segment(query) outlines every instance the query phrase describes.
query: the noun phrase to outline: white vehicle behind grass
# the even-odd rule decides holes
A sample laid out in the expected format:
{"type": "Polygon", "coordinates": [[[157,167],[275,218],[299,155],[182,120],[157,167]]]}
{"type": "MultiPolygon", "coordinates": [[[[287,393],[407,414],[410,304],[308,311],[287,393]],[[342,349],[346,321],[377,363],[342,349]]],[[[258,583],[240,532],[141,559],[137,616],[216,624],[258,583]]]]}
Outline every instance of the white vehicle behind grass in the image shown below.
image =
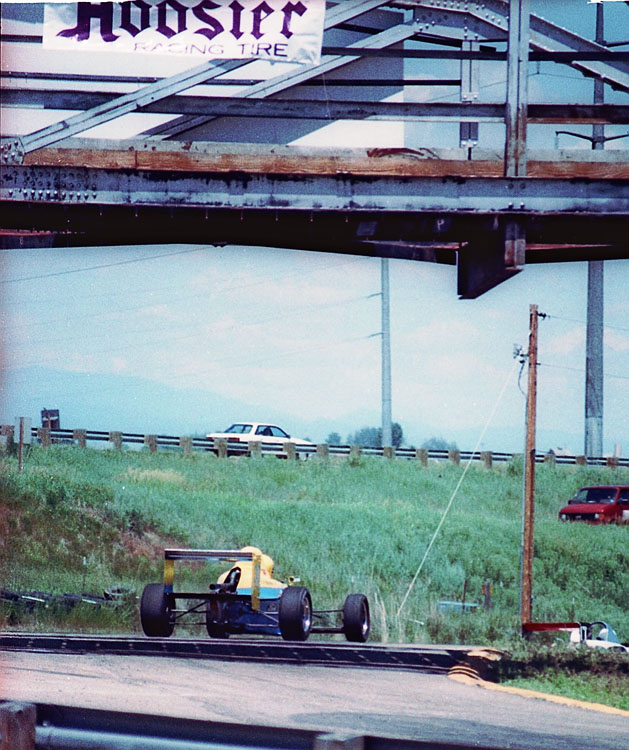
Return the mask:
{"type": "Polygon", "coordinates": [[[218,452],[217,440],[226,440],[228,455],[245,455],[248,444],[257,442],[281,447],[288,443],[298,446],[314,446],[314,444],[306,440],[293,437],[277,425],[255,422],[238,422],[233,424],[224,431],[206,434],[207,439],[213,440],[214,452],[218,452]]]}
{"type": "Polygon", "coordinates": [[[602,621],[581,624],[579,628],[571,630],[570,639],[571,645],[584,645],[590,648],[595,648],[625,653],[629,654],[629,648],[621,643],[614,629],[608,624],[602,621]]]}

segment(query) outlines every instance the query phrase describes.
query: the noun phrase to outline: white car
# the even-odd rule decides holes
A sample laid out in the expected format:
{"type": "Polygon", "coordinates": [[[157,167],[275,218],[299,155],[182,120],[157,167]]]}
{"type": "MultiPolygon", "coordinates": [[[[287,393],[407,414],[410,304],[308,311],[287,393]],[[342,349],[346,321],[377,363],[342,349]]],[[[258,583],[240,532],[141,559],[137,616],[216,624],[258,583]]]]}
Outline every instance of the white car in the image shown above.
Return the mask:
{"type": "Polygon", "coordinates": [[[245,447],[251,442],[260,442],[266,444],[282,445],[287,443],[291,443],[297,446],[314,446],[314,444],[306,440],[293,437],[276,425],[256,422],[240,422],[233,424],[223,432],[210,433],[205,436],[213,440],[223,439],[227,441],[228,447],[228,454],[243,454],[243,450],[229,450],[236,444],[245,447]]]}
{"type": "Polygon", "coordinates": [[[629,653],[629,647],[622,644],[613,628],[605,622],[597,621],[597,622],[581,624],[579,628],[571,630],[570,639],[571,645],[583,645],[593,648],[629,653]]]}

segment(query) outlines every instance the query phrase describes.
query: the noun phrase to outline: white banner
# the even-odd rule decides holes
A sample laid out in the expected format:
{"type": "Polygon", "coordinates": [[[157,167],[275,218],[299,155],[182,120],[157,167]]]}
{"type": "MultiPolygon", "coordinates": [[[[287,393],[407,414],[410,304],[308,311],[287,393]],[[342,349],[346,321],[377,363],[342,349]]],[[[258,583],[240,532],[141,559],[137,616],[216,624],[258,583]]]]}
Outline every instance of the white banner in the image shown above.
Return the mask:
{"type": "Polygon", "coordinates": [[[317,65],[320,60],[326,0],[299,0],[295,3],[284,0],[132,0],[127,2],[46,3],[45,10],[43,43],[45,48],[73,51],[102,51],[141,54],[239,59],[258,58],[273,61],[294,62],[317,65]]]}

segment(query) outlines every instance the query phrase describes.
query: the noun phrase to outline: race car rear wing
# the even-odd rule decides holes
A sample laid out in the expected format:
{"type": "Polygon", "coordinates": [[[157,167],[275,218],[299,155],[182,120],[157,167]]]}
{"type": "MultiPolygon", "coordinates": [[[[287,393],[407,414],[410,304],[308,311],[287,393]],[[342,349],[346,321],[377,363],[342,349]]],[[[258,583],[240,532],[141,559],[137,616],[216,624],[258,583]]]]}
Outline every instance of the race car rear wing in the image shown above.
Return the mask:
{"type": "Polygon", "coordinates": [[[210,550],[188,549],[164,549],[164,593],[173,593],[175,560],[186,560],[225,561],[229,562],[248,561],[253,562],[253,569],[251,595],[251,607],[257,611],[260,607],[261,554],[256,552],[247,552],[240,550],[210,550]]]}

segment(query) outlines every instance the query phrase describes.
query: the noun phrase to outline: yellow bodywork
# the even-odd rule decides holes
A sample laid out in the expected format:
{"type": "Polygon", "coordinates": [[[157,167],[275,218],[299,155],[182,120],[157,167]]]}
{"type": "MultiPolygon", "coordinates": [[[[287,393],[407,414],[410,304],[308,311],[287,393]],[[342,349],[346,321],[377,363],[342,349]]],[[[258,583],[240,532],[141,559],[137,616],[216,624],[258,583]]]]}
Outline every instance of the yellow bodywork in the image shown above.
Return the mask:
{"type": "Polygon", "coordinates": [[[240,578],[237,585],[237,591],[243,589],[251,589],[253,595],[253,590],[260,587],[267,588],[285,588],[287,585],[273,578],[274,563],[271,557],[261,552],[261,550],[255,547],[248,546],[241,549],[241,552],[252,552],[252,560],[242,560],[220,575],[218,579],[218,583],[223,583],[235,568],[241,569],[240,578]]]}
{"type": "Polygon", "coordinates": [[[236,569],[240,570],[240,576],[236,590],[251,596],[251,605],[253,610],[259,610],[261,589],[284,589],[286,585],[272,577],[274,564],[272,558],[264,554],[256,547],[248,546],[238,550],[165,549],[164,554],[164,590],[166,594],[173,594],[175,560],[203,560],[210,561],[222,560],[234,563],[231,568],[219,576],[218,584],[225,582],[230,572],[236,569]]]}

